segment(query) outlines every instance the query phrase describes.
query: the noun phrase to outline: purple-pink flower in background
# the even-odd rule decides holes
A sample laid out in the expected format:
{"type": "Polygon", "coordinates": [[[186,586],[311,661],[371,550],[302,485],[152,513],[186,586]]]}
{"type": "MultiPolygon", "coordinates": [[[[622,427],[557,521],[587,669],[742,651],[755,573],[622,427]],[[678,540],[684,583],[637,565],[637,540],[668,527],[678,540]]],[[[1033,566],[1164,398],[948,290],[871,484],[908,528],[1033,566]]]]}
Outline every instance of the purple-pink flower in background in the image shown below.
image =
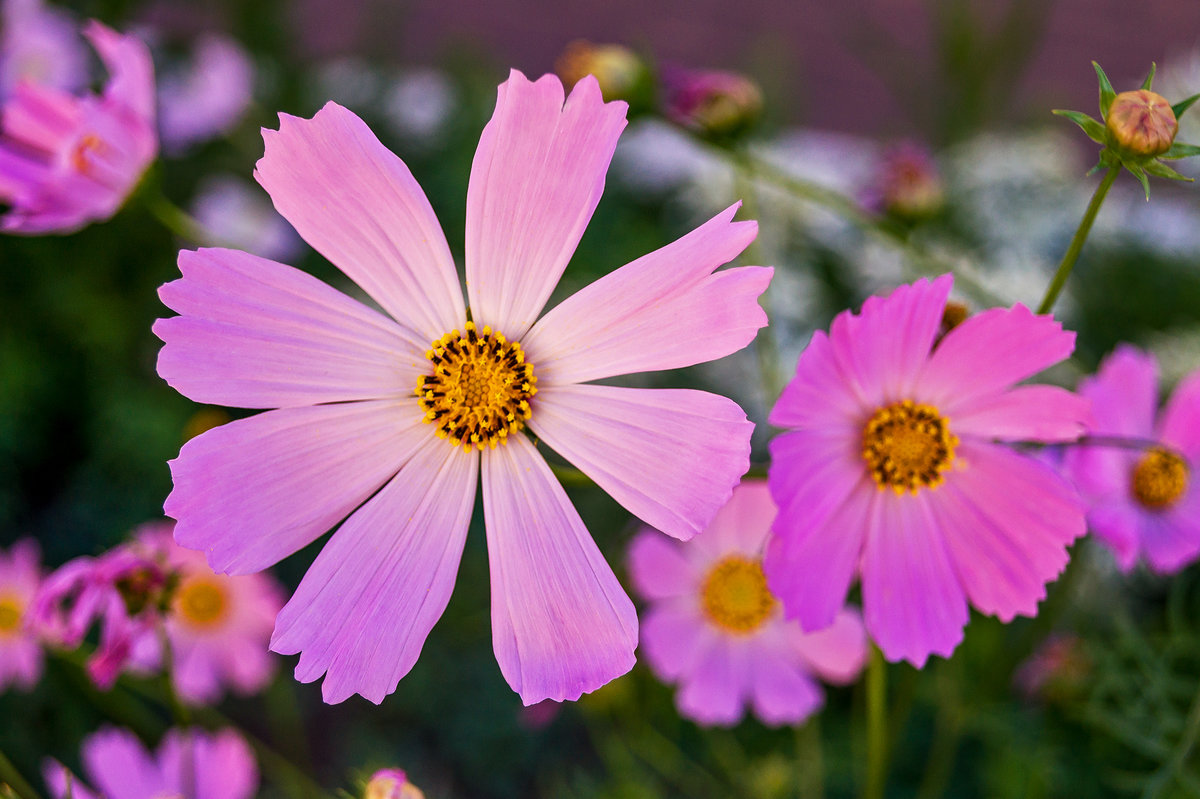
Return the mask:
{"type": "Polygon", "coordinates": [[[292,227],[276,211],[258,188],[246,180],[229,176],[217,176],[202,180],[191,205],[191,212],[198,223],[221,243],[273,260],[286,260],[296,256],[303,250],[303,243],[292,227]]]}
{"type": "Polygon", "coordinates": [[[159,81],[159,123],[164,148],[170,152],[179,152],[190,146],[229,132],[242,117],[253,98],[254,66],[250,56],[240,44],[226,36],[209,33],[199,37],[194,46],[191,59],[184,69],[165,73],[159,81]]]}
{"type": "Polygon", "coordinates": [[[282,114],[279,131],[263,131],[267,149],[255,175],[302,237],[359,285],[388,315],[351,299],[296,269],[236,251],[216,249],[180,253],[181,279],[163,286],[159,296],[180,315],[154,324],[164,343],[157,370],[175,388],[197,402],[273,410],[219,427],[187,442],[171,466],[175,486],[165,505],[180,544],[204,551],[215,571],[238,574],[258,571],[305,546],[342,520],[277,620],[271,649],[300,656],[295,676],[306,683],[323,675],[325,700],[338,702],[357,692],[378,704],[409,670],[450,597],[479,483],[482,493],[491,575],[493,645],[502,673],[526,703],[577,698],[632,668],[637,637],[636,612],[534,442],[522,432],[526,427],[640,518],[683,539],[704,528],[747,467],[752,425],[733,401],[701,391],[622,388],[586,382],[617,375],[686,366],[724,356],[746,345],[767,320],[756,300],[771,278],[769,267],[716,268],[736,257],[757,234],[755,222],[733,222],[733,206],[690,234],[605,276],[538,318],[593,214],[625,115],[625,103],[604,103],[594,78],[582,79],[568,97],[553,75],[531,82],[515,70],[503,85],[474,159],[467,196],[465,267],[469,315],[449,247],[428,201],[405,165],[352,112],[330,102],[311,121],[282,114]]]}
{"type": "Polygon", "coordinates": [[[99,54],[110,75],[102,95],[73,96],[53,86],[19,82],[0,113],[0,202],[12,207],[0,217],[0,231],[27,234],[66,233],[112,216],[123,204],[157,153],[157,136],[154,129],[154,90],[153,69],[147,47],[134,36],[121,35],[93,20],[83,32],[99,54]]]}
{"type": "Polygon", "coordinates": [[[970,604],[1007,622],[1017,615],[1035,615],[1046,585],[1068,562],[1067,546],[1085,531],[1083,507],[1074,489],[1044,463],[1013,451],[1005,441],[1066,441],[1078,438],[1088,417],[1088,401],[1056,386],[1012,385],[1069,356],[1075,337],[1049,316],[1036,316],[1023,306],[991,309],[971,316],[938,338],[953,277],[947,275],[899,287],[886,298],[868,298],[859,315],[844,311],[834,319],[829,334],[817,331],[798,361],[796,372],[770,414],[770,423],[787,430],[771,442],[770,488],[780,510],[763,565],[770,585],[788,615],[810,631],[832,624],[856,575],[861,579],[864,618],[868,633],[889,660],[905,659],[920,668],[931,653],[948,656],[962,638],[970,604]]]}
{"type": "Polygon", "coordinates": [[[762,93],[757,84],[747,76],[738,73],[716,70],[700,70],[668,65],[662,72],[662,113],[670,120],[682,126],[704,134],[720,137],[736,134],[751,126],[761,114],[763,103],[762,93]]]}
{"type": "Polygon", "coordinates": [[[41,578],[39,551],[36,542],[31,539],[23,539],[14,543],[7,552],[0,551],[0,693],[12,685],[25,690],[33,688],[41,677],[43,666],[41,634],[34,620],[32,609],[41,578]]]}
{"type": "Polygon", "coordinates": [[[156,753],[149,752],[131,731],[105,727],[84,739],[81,749],[84,770],[91,787],[83,783],[58,762],[48,758],[43,767],[43,775],[53,799],[229,799],[252,799],[258,786],[258,771],[252,751],[238,733],[231,729],[210,733],[204,731],[172,729],[163,738],[156,753]]]}
{"type": "Polygon", "coordinates": [[[1200,459],[1200,370],[1184,378],[1159,415],[1158,365],[1153,355],[1129,345],[1121,345],[1102,362],[1096,374],[1080,382],[1079,393],[1093,401],[1094,421],[1087,432],[1098,440],[1069,448],[1063,466],[1088,503],[1088,525],[1112,551],[1121,569],[1130,570],[1142,556],[1156,572],[1175,572],[1195,559],[1200,551],[1200,485],[1192,478],[1200,459]],[[1122,438],[1124,442],[1104,443],[1105,436],[1122,438]]]}
{"type": "Polygon", "coordinates": [[[767,586],[761,562],[776,510],[765,481],[748,479],[735,488],[732,497],[706,529],[686,544],[669,540],[653,529],[642,529],[629,549],[629,569],[637,592],[652,603],[643,615],[641,651],[659,679],[681,683],[675,699],[680,713],[700,723],[727,725],[738,723],[749,705],[760,720],[771,725],[799,723],[822,706],[824,698],[816,677],[838,684],[854,681],[867,657],[867,639],[859,613],[846,607],[838,612],[831,627],[807,634],[794,622],[784,619],[777,600],[767,586]]]}
{"type": "Polygon", "coordinates": [[[64,91],[73,91],[85,84],[87,73],[84,46],[80,40],[76,23],[67,15],[56,9],[48,8],[39,0],[5,0],[0,10],[0,103],[8,98],[17,84],[23,81],[64,91]]]}

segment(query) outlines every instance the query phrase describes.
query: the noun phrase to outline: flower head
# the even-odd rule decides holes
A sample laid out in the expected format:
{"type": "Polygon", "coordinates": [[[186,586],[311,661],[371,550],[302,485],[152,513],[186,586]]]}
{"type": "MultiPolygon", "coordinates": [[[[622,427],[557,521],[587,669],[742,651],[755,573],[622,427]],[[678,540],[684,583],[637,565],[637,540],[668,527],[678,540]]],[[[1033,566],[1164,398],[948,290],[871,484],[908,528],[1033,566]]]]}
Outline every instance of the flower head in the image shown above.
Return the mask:
{"type": "Polygon", "coordinates": [[[932,154],[921,145],[911,142],[896,144],[883,153],[877,172],[869,204],[888,214],[903,220],[920,220],[936,215],[942,208],[945,202],[945,186],[932,154]]]}
{"type": "Polygon", "coordinates": [[[704,135],[719,139],[733,137],[746,131],[759,119],[763,105],[762,92],[756,83],[748,77],[738,73],[715,70],[694,70],[673,66],[663,71],[663,113],[671,121],[704,135]]]}
{"type": "Polygon", "coordinates": [[[1162,155],[1170,150],[1178,129],[1178,121],[1168,101],[1157,93],[1144,89],[1119,93],[1115,96],[1105,120],[1106,128],[1114,145],[1126,153],[1135,157],[1152,157],[1162,155]]]}
{"type": "Polygon", "coordinates": [[[1154,356],[1129,345],[1121,345],[1101,363],[1097,374],[1080,382],[1079,392],[1093,402],[1094,420],[1088,431],[1099,440],[1068,449],[1063,466],[1088,503],[1088,525],[1113,552],[1121,569],[1130,570],[1142,557],[1158,572],[1175,572],[1200,555],[1200,482],[1194,475],[1200,464],[1200,371],[1187,376],[1175,391],[1162,413],[1158,413],[1158,367],[1154,356]],[[1104,436],[1125,438],[1124,446],[1105,445],[1104,436]]]}
{"type": "Polygon", "coordinates": [[[159,85],[160,125],[164,147],[171,152],[179,152],[193,145],[229,132],[241,118],[252,100],[255,69],[249,55],[233,38],[207,33],[197,41],[190,63],[184,69],[164,75],[159,85]]]}
{"type": "Polygon", "coordinates": [[[19,83],[0,114],[0,201],[12,207],[0,219],[0,230],[11,233],[36,234],[73,232],[91,222],[109,219],[121,206],[157,153],[157,139],[154,129],[154,81],[148,48],[134,36],[123,36],[93,20],[83,31],[109,70],[109,81],[102,95],[71,96],[54,87],[27,82],[19,83]]]}
{"type": "Polygon", "coordinates": [[[869,298],[858,315],[845,311],[834,320],[829,334],[815,333],[769,419],[787,431],[771,441],[770,491],[780,509],[763,565],[770,585],[788,617],[797,618],[805,630],[818,630],[832,623],[855,576],[860,576],[866,630],[888,659],[923,665],[930,653],[948,655],[957,646],[968,618],[967,602],[1008,622],[1017,614],[1034,615],[1045,588],[1067,563],[1067,545],[1084,532],[1083,510],[1073,489],[1045,464],[1017,453],[1002,442],[1072,440],[1081,435],[1088,402],[1064,389],[1037,385],[1012,386],[1069,355],[1075,338],[1049,316],[1036,316],[1022,306],[975,313],[937,339],[953,278],[947,276],[900,287],[886,298],[869,298]]]}
{"type": "Polygon", "coordinates": [[[41,635],[35,623],[32,608],[41,578],[38,546],[32,539],[22,539],[13,544],[6,554],[0,550],[0,693],[11,685],[26,690],[33,688],[41,676],[43,665],[41,635]]]}
{"type": "Polygon", "coordinates": [[[682,714],[702,724],[733,724],[740,720],[748,704],[765,724],[797,724],[821,706],[824,697],[815,677],[840,684],[855,680],[866,659],[867,643],[861,619],[855,610],[840,609],[831,628],[805,634],[795,622],[785,621],[778,602],[768,586],[760,563],[776,511],[765,481],[743,480],[707,528],[686,544],[670,541],[653,529],[645,529],[634,539],[629,552],[629,569],[638,592],[653,603],[644,615],[642,651],[658,678],[681,683],[675,700],[682,714]]]}
{"type": "Polygon", "coordinates": [[[565,86],[572,86],[586,75],[593,75],[597,79],[604,100],[623,100],[635,106],[645,101],[650,89],[650,74],[646,63],[635,53],[622,45],[612,44],[595,44],[583,39],[570,42],[555,63],[555,70],[565,86]]]}
{"type": "Polygon", "coordinates": [[[424,799],[424,793],[408,780],[404,771],[397,769],[382,769],[374,773],[366,786],[363,799],[424,799]]]}
{"type": "Polygon", "coordinates": [[[165,505],[181,545],[204,551],[216,572],[256,572],[305,546],[342,520],[277,619],[271,649],[300,656],[295,676],[305,682],[325,675],[323,694],[332,703],[357,692],[378,703],[411,668],[451,593],[479,483],[481,487],[491,568],[493,644],[502,673],[525,702],[574,699],[631,668],[638,627],[634,609],[526,430],[574,464],[632,512],[670,534],[687,538],[707,524],[748,465],[750,422],[729,399],[698,391],[619,388],[586,382],[615,375],[684,366],[723,356],[747,344],[766,320],[756,300],[772,276],[766,267],[713,270],[740,254],[757,232],[753,222],[732,222],[732,207],[685,237],[611,273],[538,318],[595,208],[625,115],[624,103],[603,103],[595,78],[585,77],[567,97],[553,75],[533,82],[513,71],[480,140],[468,188],[465,259],[469,317],[448,245],[425,196],[407,169],[354,114],[331,102],[309,121],[282,114],[279,131],[263,131],[267,149],[255,175],[302,237],[361,286],[385,311],[375,311],[292,268],[233,250],[181,252],[182,278],[160,289],[162,300],[181,315],[155,323],[164,343],[157,370],[171,385],[198,402],[272,410],[213,429],[186,443],[171,467],[175,486],[165,505]]]}

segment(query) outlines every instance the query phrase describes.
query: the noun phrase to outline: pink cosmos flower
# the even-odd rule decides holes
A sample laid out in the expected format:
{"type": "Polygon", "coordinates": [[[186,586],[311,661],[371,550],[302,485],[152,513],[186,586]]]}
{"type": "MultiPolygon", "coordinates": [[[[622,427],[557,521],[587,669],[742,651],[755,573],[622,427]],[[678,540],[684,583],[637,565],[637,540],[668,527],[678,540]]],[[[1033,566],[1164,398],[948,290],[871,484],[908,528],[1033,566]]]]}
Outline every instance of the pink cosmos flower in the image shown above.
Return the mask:
{"type": "Polygon", "coordinates": [[[805,634],[796,623],[784,620],[778,601],[768,588],[760,563],[776,511],[765,480],[744,480],[708,527],[685,545],[671,541],[652,529],[643,529],[629,549],[629,567],[637,592],[653,603],[643,617],[642,651],[659,679],[681,683],[676,700],[680,713],[702,724],[732,725],[740,721],[748,704],[762,722],[773,725],[799,723],[822,706],[824,698],[816,677],[835,683],[849,683],[857,677],[867,657],[867,640],[860,616],[853,609],[841,609],[830,628],[805,634]]]}
{"type": "Polygon", "coordinates": [[[20,82],[0,114],[0,201],[12,207],[0,219],[0,231],[27,234],[66,233],[112,216],[121,206],[157,153],[157,139],[154,130],[154,83],[149,51],[137,37],[120,35],[94,20],[83,31],[109,70],[110,78],[103,95],[72,96],[52,86],[20,82]]]}
{"type": "Polygon", "coordinates": [[[171,466],[175,486],[165,505],[181,545],[203,550],[215,571],[239,574],[260,570],[305,546],[344,518],[277,619],[271,649],[300,656],[295,676],[306,683],[326,674],[322,693],[332,703],[356,693],[378,703],[411,668],[450,595],[480,482],[491,569],[493,644],[502,673],[526,703],[577,698],[630,669],[637,638],[636,612],[525,427],[635,514],[669,533],[686,539],[707,524],[747,467],[751,425],[735,402],[700,391],[634,389],[586,383],[615,375],[691,365],[743,348],[767,320],[756,300],[771,278],[770,268],[715,269],[738,255],[757,234],[754,222],[732,222],[735,205],[688,235],[600,279],[538,319],[601,195],[606,170],[625,120],[625,103],[603,103],[595,79],[582,80],[567,98],[553,75],[531,82],[515,71],[503,85],[474,159],[467,199],[465,262],[469,317],[449,247],[425,196],[407,169],[354,114],[330,102],[311,121],[282,115],[279,131],[263,131],[267,149],[255,175],[302,237],[355,281],[388,315],[348,298],[296,269],[221,248],[180,253],[181,279],[161,288],[162,301],[182,315],[155,323],[164,342],[157,370],[172,386],[198,402],[274,410],[216,428],[188,442],[171,466]]]}
{"type": "Polygon", "coordinates": [[[780,509],[764,564],[767,579],[788,614],[809,631],[832,624],[855,575],[860,576],[866,630],[888,658],[922,666],[931,652],[948,657],[961,639],[968,617],[967,602],[1007,622],[1017,615],[1034,615],[1047,583],[1061,571],[1068,558],[1066,546],[1085,531],[1083,509],[1074,489],[1044,463],[1017,453],[1005,441],[1063,441],[1078,438],[1088,417],[1088,401],[1060,388],[1036,385],[1011,386],[1070,355],[1075,337],[1049,316],[1036,316],[1023,306],[991,309],[970,317],[937,339],[953,279],[948,275],[899,287],[889,297],[868,299],[860,314],[844,312],[834,319],[829,336],[818,330],[799,359],[795,376],[771,412],[770,423],[788,430],[771,441],[770,489],[780,509]]]}
{"type": "Polygon", "coordinates": [[[164,75],[159,85],[160,125],[164,147],[170,152],[179,152],[193,145],[229,132],[241,118],[252,100],[254,79],[254,67],[249,54],[234,40],[226,36],[210,33],[201,36],[195,46],[191,62],[185,70],[164,75]]]}
{"type": "Polygon", "coordinates": [[[161,796],[176,799],[251,799],[259,783],[257,767],[250,747],[234,730],[226,729],[212,734],[197,730],[169,730],[154,754],[150,753],[132,732],[106,727],[84,739],[81,752],[86,775],[95,789],[89,788],[57,761],[45,761],[43,774],[52,797],[58,799],[153,799],[161,796]]]}
{"type": "Polygon", "coordinates": [[[42,649],[39,632],[35,624],[31,610],[41,577],[38,545],[31,539],[22,539],[13,544],[7,554],[0,550],[0,693],[11,685],[28,691],[37,684],[43,669],[42,649]]]}
{"type": "Polygon", "coordinates": [[[5,0],[0,10],[0,101],[7,99],[16,85],[23,81],[72,92],[86,81],[86,54],[78,36],[77,25],[70,17],[55,9],[48,8],[39,0],[5,0]]]}
{"type": "Polygon", "coordinates": [[[1158,415],[1158,367],[1154,356],[1129,345],[1121,345],[1101,363],[1097,374],[1080,382],[1079,393],[1092,400],[1095,420],[1088,433],[1098,437],[1113,436],[1128,439],[1126,446],[1109,446],[1101,441],[1069,448],[1063,466],[1088,503],[1088,525],[1113,552],[1121,569],[1129,571],[1142,556],[1157,572],[1175,572],[1195,559],[1200,551],[1200,485],[1192,477],[1200,459],[1200,370],[1184,379],[1169,400],[1162,414],[1158,415]]]}

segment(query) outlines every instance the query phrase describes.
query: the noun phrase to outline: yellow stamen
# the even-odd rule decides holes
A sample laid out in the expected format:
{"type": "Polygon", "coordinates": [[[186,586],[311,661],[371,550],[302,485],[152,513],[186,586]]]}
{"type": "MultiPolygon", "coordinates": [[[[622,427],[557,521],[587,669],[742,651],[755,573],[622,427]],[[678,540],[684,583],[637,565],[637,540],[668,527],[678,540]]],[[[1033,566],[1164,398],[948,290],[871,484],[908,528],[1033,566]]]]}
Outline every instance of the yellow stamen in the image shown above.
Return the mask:
{"type": "Polygon", "coordinates": [[[864,426],[862,437],[862,454],[872,477],[880,489],[890,488],[899,495],[907,490],[915,494],[922,488],[937,488],[944,480],[943,474],[953,464],[958,438],[950,433],[948,421],[935,407],[905,400],[879,409],[864,426]]]}
{"type": "Polygon", "coordinates": [[[174,597],[174,609],[177,615],[195,627],[212,627],[218,625],[225,617],[229,611],[228,590],[222,579],[215,576],[198,575],[184,578],[174,597]]]}
{"type": "Polygon", "coordinates": [[[1173,505],[1185,493],[1190,475],[1188,464],[1178,455],[1164,448],[1156,447],[1148,450],[1135,466],[1131,476],[1131,490],[1136,500],[1143,506],[1152,510],[1161,510],[1173,505]]]}
{"type": "Polygon", "coordinates": [[[23,605],[19,597],[12,595],[0,595],[0,635],[8,635],[13,634],[20,628],[23,614],[23,605]]]}
{"type": "Polygon", "coordinates": [[[768,588],[760,562],[737,555],[730,555],[720,560],[710,569],[703,582],[701,592],[701,601],[704,612],[710,622],[725,632],[742,635],[755,631],[765,623],[775,610],[777,601],[768,588]]]}
{"type": "Polygon", "coordinates": [[[88,133],[81,137],[71,152],[70,161],[75,170],[82,174],[86,175],[90,173],[91,166],[88,160],[91,154],[100,152],[107,148],[106,142],[94,133],[88,133]]]}

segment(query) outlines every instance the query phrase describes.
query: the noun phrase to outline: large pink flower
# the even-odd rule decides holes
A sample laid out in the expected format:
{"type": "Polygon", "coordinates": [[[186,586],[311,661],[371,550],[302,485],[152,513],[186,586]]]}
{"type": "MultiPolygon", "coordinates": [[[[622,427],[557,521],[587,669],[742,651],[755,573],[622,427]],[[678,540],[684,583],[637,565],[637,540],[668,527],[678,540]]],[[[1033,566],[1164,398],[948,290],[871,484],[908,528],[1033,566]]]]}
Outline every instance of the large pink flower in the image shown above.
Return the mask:
{"type": "Polygon", "coordinates": [[[115,215],[157,153],[153,68],[146,45],[134,36],[123,36],[93,20],[83,31],[109,70],[109,81],[102,95],[73,96],[54,87],[27,82],[19,83],[0,114],[0,202],[12,206],[0,219],[0,231],[29,234],[66,233],[115,215]]]}
{"type": "Polygon", "coordinates": [[[767,724],[799,723],[823,704],[823,694],[815,676],[838,684],[855,680],[867,657],[867,640],[858,611],[842,609],[828,629],[805,634],[795,622],[785,621],[778,602],[767,586],[760,563],[776,511],[765,481],[742,481],[706,530],[686,544],[671,541],[652,529],[642,530],[629,550],[629,568],[638,592],[653,603],[643,616],[642,651],[659,678],[681,683],[675,702],[683,715],[705,724],[734,724],[741,719],[746,705],[752,705],[756,715],[767,724]]]}
{"type": "Polygon", "coordinates": [[[1093,402],[1095,423],[1088,429],[1097,441],[1069,449],[1063,465],[1088,503],[1088,525],[1112,550],[1121,569],[1130,570],[1141,555],[1158,572],[1175,572],[1200,555],[1200,484],[1193,475],[1200,462],[1200,371],[1189,375],[1173,393],[1162,414],[1158,415],[1158,368],[1154,356],[1124,344],[1103,360],[1096,375],[1081,381],[1079,391],[1093,402]],[[1105,436],[1122,438],[1126,441],[1105,443],[1105,436]]]}
{"type": "Polygon", "coordinates": [[[979,312],[937,339],[953,278],[947,276],[900,287],[886,298],[869,298],[858,315],[846,311],[834,319],[829,334],[815,333],[770,417],[771,424],[789,429],[771,442],[770,490],[780,509],[764,564],[771,589],[780,597],[786,613],[811,631],[832,623],[856,574],[861,577],[863,610],[868,633],[888,658],[923,665],[930,653],[948,656],[961,639],[968,617],[967,600],[982,612],[1009,621],[1016,615],[1034,615],[1046,585],[1067,563],[1067,545],[1084,532],[1083,509],[1075,491],[1047,465],[1013,451],[1003,441],[1063,441],[1079,437],[1088,415],[1086,400],[1050,385],[1011,386],[1070,355],[1075,337],[1049,316],[1036,316],[1022,306],[979,312]]]}
{"type": "Polygon", "coordinates": [[[13,544],[7,554],[0,550],[0,693],[12,685],[27,690],[32,688],[40,678],[43,668],[43,657],[39,631],[34,619],[32,608],[41,577],[37,543],[31,539],[22,539],[13,544]]]}
{"type": "Polygon", "coordinates": [[[172,386],[198,402],[275,410],[225,425],[189,441],[171,464],[175,487],[165,506],[181,545],[203,550],[215,571],[256,572],[305,546],[343,519],[277,620],[272,649],[300,655],[296,678],[310,682],[325,673],[323,696],[334,703],[356,692],[378,703],[410,669],[451,593],[477,489],[481,482],[491,572],[493,644],[503,675],[525,703],[576,698],[630,669],[638,633],[635,610],[524,427],[583,471],[633,513],[676,537],[688,538],[707,524],[748,465],[750,423],[735,402],[701,391],[622,388],[585,382],[621,374],[687,366],[743,348],[766,319],[756,300],[772,274],[760,266],[713,271],[739,254],[757,233],[754,222],[734,223],[732,207],[687,236],[611,273],[538,318],[601,196],[606,171],[625,119],[625,103],[604,103],[594,78],[580,81],[567,99],[553,75],[531,82],[515,71],[504,85],[475,155],[467,198],[465,266],[469,315],[446,239],[425,196],[407,169],[354,114],[330,102],[310,121],[281,114],[280,131],[265,131],[266,151],[255,175],[302,237],[355,281],[388,315],[376,311],[289,267],[228,249],[180,253],[181,279],[161,288],[162,301],[182,315],[155,323],[164,342],[157,369],[172,386]]]}

